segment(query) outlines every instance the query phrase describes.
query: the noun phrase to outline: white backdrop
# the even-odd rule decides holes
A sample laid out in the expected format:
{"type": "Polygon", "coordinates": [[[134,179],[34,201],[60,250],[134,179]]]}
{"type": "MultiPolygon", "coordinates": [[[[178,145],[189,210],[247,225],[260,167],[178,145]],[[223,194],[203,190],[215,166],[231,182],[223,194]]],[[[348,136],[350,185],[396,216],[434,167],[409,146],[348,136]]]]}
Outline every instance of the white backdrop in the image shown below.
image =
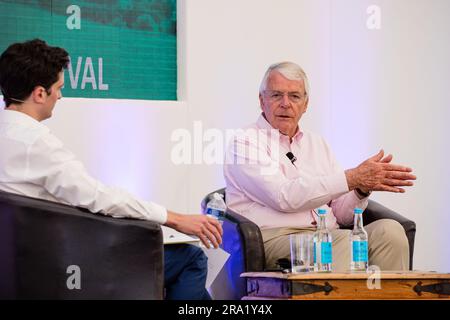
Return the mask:
{"type": "Polygon", "coordinates": [[[199,212],[199,204],[205,194],[224,185],[221,165],[192,164],[176,165],[171,162],[172,132],[180,127],[193,132],[194,121],[202,121],[203,129],[216,128],[223,130],[240,127],[254,121],[259,114],[258,87],[267,66],[274,62],[290,60],[302,65],[309,76],[312,90],[309,109],[302,120],[302,126],[325,135],[344,168],[356,165],[382,148],[393,154],[396,162],[413,167],[418,178],[416,185],[402,195],[374,193],[373,198],[416,222],[415,269],[450,271],[450,249],[447,244],[450,219],[446,203],[450,190],[450,171],[446,161],[449,151],[448,127],[450,92],[447,78],[450,73],[450,44],[448,40],[450,5],[448,0],[238,0],[179,0],[178,20],[179,52],[179,102],[157,102],[126,100],[62,99],[58,104],[53,118],[46,123],[85,163],[93,175],[108,183],[121,186],[146,199],[150,199],[178,211],[199,212]],[[365,11],[371,5],[377,5],[380,10],[379,29],[368,29],[367,22],[372,16],[365,11]]]}

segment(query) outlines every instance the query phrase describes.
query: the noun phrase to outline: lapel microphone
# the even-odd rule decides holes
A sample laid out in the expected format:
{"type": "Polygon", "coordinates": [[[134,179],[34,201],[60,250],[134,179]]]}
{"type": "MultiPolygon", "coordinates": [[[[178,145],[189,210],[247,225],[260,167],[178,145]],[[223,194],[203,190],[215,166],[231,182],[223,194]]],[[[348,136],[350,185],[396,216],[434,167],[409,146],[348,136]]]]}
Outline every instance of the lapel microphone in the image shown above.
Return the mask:
{"type": "Polygon", "coordinates": [[[294,164],[294,163],[297,159],[292,152],[287,152],[286,155],[288,157],[292,164],[294,164]]]}

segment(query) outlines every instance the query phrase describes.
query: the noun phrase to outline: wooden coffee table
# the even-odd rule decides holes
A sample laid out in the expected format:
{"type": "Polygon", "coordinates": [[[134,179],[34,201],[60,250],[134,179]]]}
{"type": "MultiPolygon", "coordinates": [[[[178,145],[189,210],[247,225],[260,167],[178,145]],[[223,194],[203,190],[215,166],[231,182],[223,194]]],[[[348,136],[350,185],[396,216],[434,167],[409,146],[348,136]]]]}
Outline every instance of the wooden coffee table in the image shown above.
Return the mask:
{"type": "Polygon", "coordinates": [[[384,271],[377,273],[368,273],[364,272],[356,273],[322,273],[286,274],[279,272],[260,272],[244,273],[240,276],[247,278],[247,295],[242,299],[315,299],[340,299],[344,300],[351,299],[360,299],[364,300],[377,299],[450,299],[450,273],[443,273],[414,271],[398,272],[389,272],[384,271]]]}

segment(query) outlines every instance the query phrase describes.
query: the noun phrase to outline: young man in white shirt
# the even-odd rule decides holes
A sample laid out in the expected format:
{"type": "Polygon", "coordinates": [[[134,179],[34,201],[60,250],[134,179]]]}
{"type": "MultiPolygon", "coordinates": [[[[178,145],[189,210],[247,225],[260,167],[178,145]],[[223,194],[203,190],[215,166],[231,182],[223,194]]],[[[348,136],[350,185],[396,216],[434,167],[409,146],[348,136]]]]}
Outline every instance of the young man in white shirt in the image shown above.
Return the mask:
{"type": "MultiPolygon", "coordinates": [[[[5,103],[5,110],[0,111],[0,190],[8,192],[86,208],[93,212],[118,217],[127,217],[154,221],[173,228],[181,232],[197,236],[208,248],[210,241],[216,248],[221,243],[222,231],[221,225],[215,220],[202,215],[186,215],[172,212],[155,203],[140,200],[123,190],[106,186],[89,175],[83,165],[75,157],[50,131],[41,121],[50,118],[56,103],[62,96],[61,89],[64,84],[63,70],[67,68],[69,61],[68,53],[62,48],[49,46],[42,40],[37,39],[30,41],[12,44],[0,57],[0,86],[5,103]]],[[[210,299],[209,295],[205,288],[207,269],[207,258],[199,247],[188,245],[172,245],[164,247],[166,299],[210,299]]]]}

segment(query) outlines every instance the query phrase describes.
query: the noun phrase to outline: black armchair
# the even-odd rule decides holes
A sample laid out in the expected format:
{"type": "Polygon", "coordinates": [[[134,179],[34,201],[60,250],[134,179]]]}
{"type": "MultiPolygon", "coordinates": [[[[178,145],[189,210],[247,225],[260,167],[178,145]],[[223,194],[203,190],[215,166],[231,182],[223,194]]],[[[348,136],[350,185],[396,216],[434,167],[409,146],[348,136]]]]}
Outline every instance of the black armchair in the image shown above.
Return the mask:
{"type": "MultiPolygon", "coordinates": [[[[224,250],[231,254],[225,266],[229,280],[233,289],[234,298],[239,299],[246,295],[246,280],[239,275],[244,272],[253,272],[264,271],[266,268],[264,247],[260,230],[256,224],[239,214],[228,208],[223,225],[224,232],[223,243],[224,250]]],[[[369,204],[364,213],[364,223],[365,225],[377,220],[386,218],[398,221],[403,227],[409,242],[410,256],[410,268],[412,271],[413,261],[414,241],[416,229],[415,223],[410,220],[372,200],[369,200],[369,204]]],[[[206,207],[207,202],[211,199],[213,193],[217,192],[225,195],[225,187],[207,195],[202,202],[202,210],[206,207]]]]}
{"type": "Polygon", "coordinates": [[[90,213],[86,210],[51,202],[0,192],[0,299],[163,299],[163,245],[162,232],[159,225],[151,222],[129,219],[116,219],[111,217],[90,213]],[[73,265],[79,267],[81,289],[69,289],[67,285],[68,278],[76,274],[68,268],[73,265]]]}

